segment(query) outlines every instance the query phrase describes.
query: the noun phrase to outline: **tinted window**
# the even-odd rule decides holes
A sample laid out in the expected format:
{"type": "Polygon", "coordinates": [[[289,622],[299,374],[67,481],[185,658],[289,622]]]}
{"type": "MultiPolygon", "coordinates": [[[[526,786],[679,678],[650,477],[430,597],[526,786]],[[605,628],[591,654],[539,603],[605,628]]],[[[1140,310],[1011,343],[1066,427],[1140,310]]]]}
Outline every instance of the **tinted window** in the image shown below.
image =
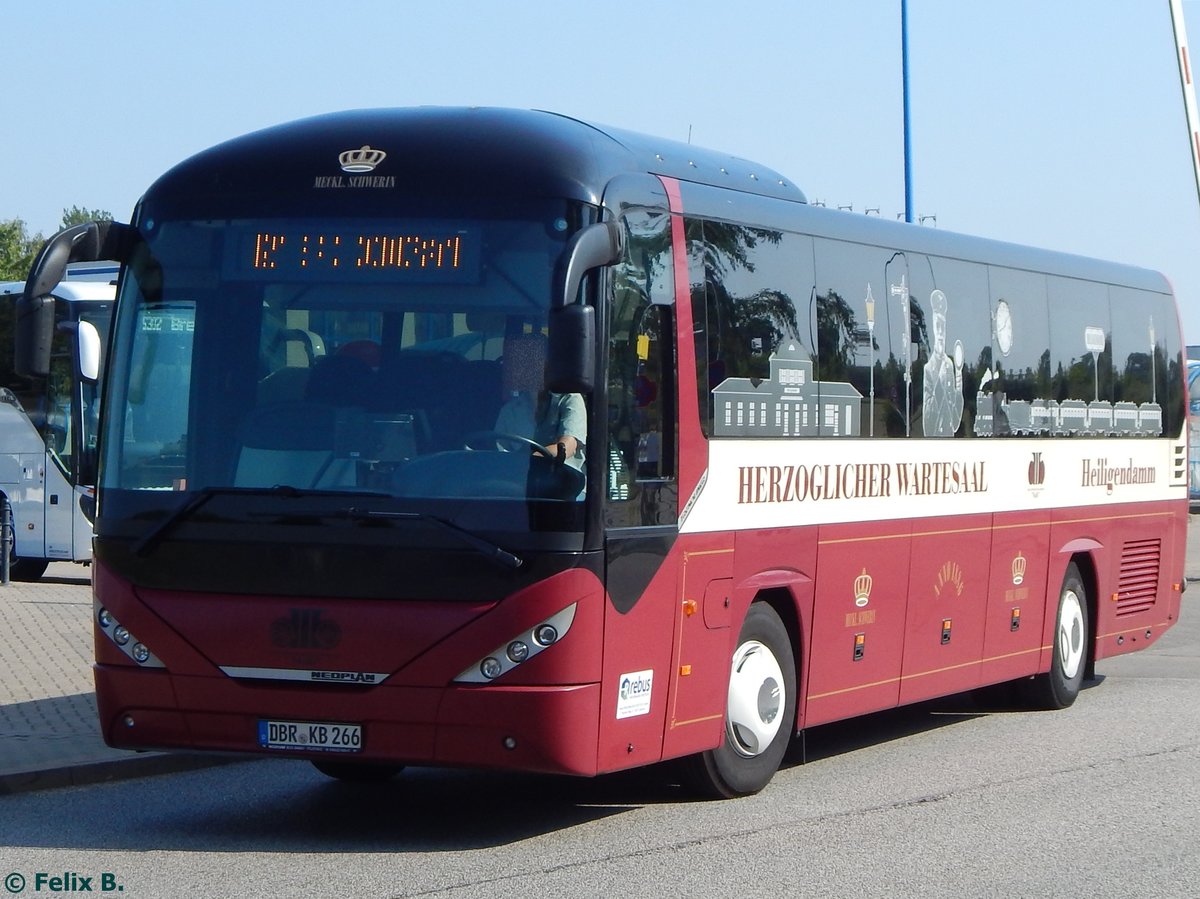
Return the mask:
{"type": "Polygon", "coordinates": [[[914,425],[913,433],[929,437],[971,436],[975,434],[976,408],[980,384],[990,381],[992,356],[987,274],[985,266],[949,259],[909,254],[909,269],[917,354],[913,370],[914,416],[919,417],[920,426],[914,425]]]}
{"type": "Polygon", "coordinates": [[[981,384],[977,403],[976,433],[1000,436],[1049,433],[1049,427],[1042,421],[1046,401],[1050,398],[1051,364],[1045,275],[1026,271],[989,267],[990,306],[993,346],[993,380],[981,384]],[[990,399],[990,414],[986,406],[990,399]]]}
{"type": "Polygon", "coordinates": [[[689,270],[692,274],[694,319],[702,427],[709,436],[790,436],[796,433],[797,408],[790,388],[808,389],[813,359],[814,318],[811,239],[790,233],[708,221],[688,224],[689,270]]]}
{"type": "Polygon", "coordinates": [[[911,373],[917,362],[917,349],[911,337],[922,330],[914,327],[914,306],[910,301],[909,261],[905,255],[876,247],[819,239],[815,241],[818,354],[816,371],[821,407],[819,432],[826,436],[904,436],[911,432],[921,398],[913,393],[911,373]],[[849,417],[851,405],[858,408],[856,420],[849,417]],[[835,410],[840,403],[846,413],[839,416],[835,410]]]}
{"type": "Polygon", "coordinates": [[[606,498],[606,525],[618,527],[674,523],[677,511],[677,490],[675,480],[677,417],[675,413],[675,366],[671,313],[674,291],[669,217],[666,213],[634,212],[624,218],[627,235],[626,259],[614,271],[614,299],[610,308],[608,370],[608,446],[606,498]]]}

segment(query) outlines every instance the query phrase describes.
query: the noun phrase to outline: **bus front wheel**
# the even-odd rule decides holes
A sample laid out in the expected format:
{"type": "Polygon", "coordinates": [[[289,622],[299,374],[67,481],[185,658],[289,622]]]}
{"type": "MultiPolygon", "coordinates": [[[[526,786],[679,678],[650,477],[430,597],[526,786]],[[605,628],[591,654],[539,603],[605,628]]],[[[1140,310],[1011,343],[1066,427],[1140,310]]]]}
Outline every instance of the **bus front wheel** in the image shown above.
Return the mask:
{"type": "Polygon", "coordinates": [[[378,783],[391,779],[402,771],[404,766],[370,762],[356,762],[333,760],[312,760],[313,767],[326,776],[346,782],[359,783],[378,783]]]}
{"type": "Polygon", "coordinates": [[[791,640],[779,616],[769,604],[759,601],[751,606],[744,622],[732,660],[726,706],[724,739],[720,746],[685,760],[685,773],[690,786],[703,795],[715,798],[730,798],[757,793],[769,783],[783,758],[794,729],[796,702],[796,675],[791,640]]]}

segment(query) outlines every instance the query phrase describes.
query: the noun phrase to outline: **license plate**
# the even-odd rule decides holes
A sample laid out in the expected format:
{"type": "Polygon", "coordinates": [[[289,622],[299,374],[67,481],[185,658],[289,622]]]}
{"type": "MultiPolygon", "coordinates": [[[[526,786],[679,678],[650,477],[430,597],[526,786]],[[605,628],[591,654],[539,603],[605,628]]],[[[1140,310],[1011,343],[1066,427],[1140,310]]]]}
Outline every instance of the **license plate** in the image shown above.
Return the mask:
{"type": "Polygon", "coordinates": [[[260,720],[258,724],[259,743],[262,748],[273,750],[298,750],[332,752],[360,752],[363,748],[361,725],[339,723],[260,720]]]}

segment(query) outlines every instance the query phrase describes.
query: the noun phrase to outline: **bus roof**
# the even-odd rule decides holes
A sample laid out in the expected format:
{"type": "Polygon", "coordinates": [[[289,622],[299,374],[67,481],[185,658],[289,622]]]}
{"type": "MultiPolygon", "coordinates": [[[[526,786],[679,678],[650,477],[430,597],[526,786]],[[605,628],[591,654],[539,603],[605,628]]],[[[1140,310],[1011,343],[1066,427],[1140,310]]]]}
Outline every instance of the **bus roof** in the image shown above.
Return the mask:
{"type": "MultiPolygon", "coordinates": [[[[781,227],[838,239],[1106,282],[1166,293],[1171,289],[1162,274],[1135,267],[809,206],[803,192],[781,174],[751,161],[688,144],[583,121],[553,112],[494,108],[420,107],[336,112],[277,125],[236,138],[196,154],[165,173],[148,190],[139,206],[139,216],[154,218],[259,215],[263,209],[292,209],[315,215],[339,202],[365,215],[394,213],[396,195],[441,201],[457,197],[561,198],[599,205],[610,181],[623,175],[649,174],[670,177],[704,192],[709,186],[734,191],[755,209],[764,227],[781,227]],[[363,163],[358,172],[343,171],[343,154],[361,154],[363,163]],[[786,204],[759,204],[758,197],[790,201],[786,204]]],[[[719,200],[720,209],[732,211],[728,199],[719,200]]],[[[695,209],[701,216],[714,210],[695,209]]]]}
{"type": "Polygon", "coordinates": [[[340,153],[368,148],[388,154],[388,164],[374,173],[405,193],[472,194],[561,197],[599,205],[603,188],[613,177],[628,173],[650,173],[804,203],[804,194],[779,173],[744,159],[682,143],[593,124],[551,112],[489,108],[419,107],[338,112],[278,125],[228,141],[185,160],[162,176],[147,192],[148,198],[165,189],[173,193],[218,192],[227,196],[287,194],[327,187],[371,186],[369,172],[356,182],[339,167],[340,153]]]}
{"type": "MultiPolygon", "coordinates": [[[[93,302],[112,301],[115,296],[115,274],[104,280],[80,279],[72,279],[68,271],[68,278],[63,280],[54,288],[53,295],[61,299],[73,302],[93,302]]],[[[25,282],[16,281],[0,283],[0,297],[18,297],[24,292],[25,282]]],[[[111,270],[115,273],[117,267],[113,266],[111,270]]]]}

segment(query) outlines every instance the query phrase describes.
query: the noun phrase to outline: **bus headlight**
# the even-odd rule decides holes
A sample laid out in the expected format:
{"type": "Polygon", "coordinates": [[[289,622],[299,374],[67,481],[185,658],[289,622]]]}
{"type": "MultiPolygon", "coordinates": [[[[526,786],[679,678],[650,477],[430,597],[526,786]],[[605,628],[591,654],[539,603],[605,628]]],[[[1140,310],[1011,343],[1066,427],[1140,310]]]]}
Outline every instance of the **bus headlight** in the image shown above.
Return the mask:
{"type": "Polygon", "coordinates": [[[165,668],[164,663],[156,657],[146,645],[135,637],[128,628],[120,623],[111,611],[93,601],[95,620],[102,633],[129,658],[141,667],[152,668],[165,668]]]}
{"type": "Polygon", "coordinates": [[[574,603],[523,633],[517,635],[453,678],[455,683],[489,683],[561,640],[570,628],[574,618],[576,607],[574,603]]]}

